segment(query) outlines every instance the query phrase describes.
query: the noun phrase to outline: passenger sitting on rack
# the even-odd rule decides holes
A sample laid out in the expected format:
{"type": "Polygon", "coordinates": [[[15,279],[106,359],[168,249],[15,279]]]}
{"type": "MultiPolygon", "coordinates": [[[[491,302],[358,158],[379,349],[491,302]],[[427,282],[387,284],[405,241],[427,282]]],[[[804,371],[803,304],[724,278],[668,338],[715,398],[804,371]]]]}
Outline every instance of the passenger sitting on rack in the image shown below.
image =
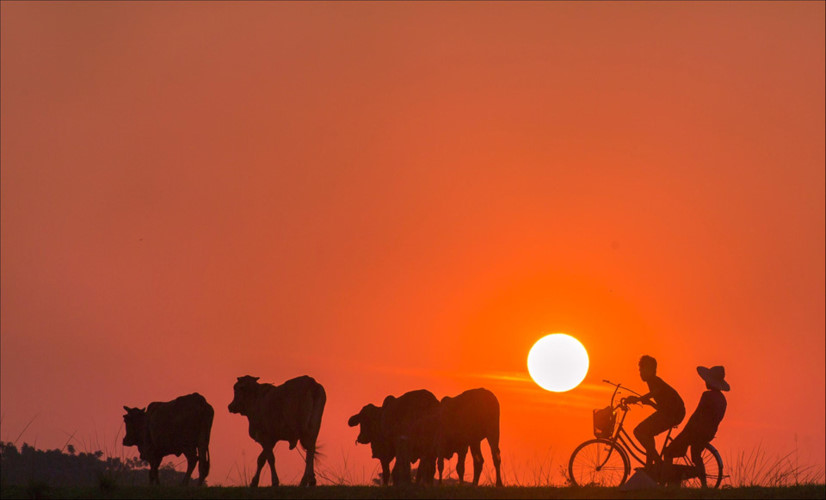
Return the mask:
{"type": "Polygon", "coordinates": [[[635,427],[634,434],[646,451],[646,470],[650,472],[658,470],[661,460],[656,450],[655,436],[679,424],[685,418],[685,406],[677,391],[656,375],[657,363],[654,357],[645,355],[640,358],[639,369],[641,379],[648,384],[649,392],[641,397],[630,396],[626,398],[626,402],[631,404],[639,402],[653,406],[657,410],[635,427]]]}
{"type": "Polygon", "coordinates": [[[709,442],[715,437],[719,424],[723,418],[727,407],[727,400],[721,391],[730,391],[730,386],[725,380],[725,369],[721,366],[715,366],[711,368],[700,366],[696,369],[705,382],[707,390],[702,395],[696,409],[689,419],[685,427],[673,440],[665,450],[664,457],[663,478],[669,483],[673,482],[680,485],[680,478],[671,478],[673,458],[685,455],[689,445],[691,449],[691,459],[696,468],[702,487],[707,488],[705,466],[702,459],[702,451],[709,442]]]}

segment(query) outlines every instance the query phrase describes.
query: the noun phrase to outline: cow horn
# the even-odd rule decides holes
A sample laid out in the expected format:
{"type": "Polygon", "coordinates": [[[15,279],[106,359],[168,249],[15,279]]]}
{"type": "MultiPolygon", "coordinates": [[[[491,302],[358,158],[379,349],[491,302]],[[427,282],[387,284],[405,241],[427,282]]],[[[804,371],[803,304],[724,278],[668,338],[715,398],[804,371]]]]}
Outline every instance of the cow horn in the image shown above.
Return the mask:
{"type": "Polygon", "coordinates": [[[126,412],[128,413],[130,410],[130,408],[124,405],[123,407],[126,412]]]}

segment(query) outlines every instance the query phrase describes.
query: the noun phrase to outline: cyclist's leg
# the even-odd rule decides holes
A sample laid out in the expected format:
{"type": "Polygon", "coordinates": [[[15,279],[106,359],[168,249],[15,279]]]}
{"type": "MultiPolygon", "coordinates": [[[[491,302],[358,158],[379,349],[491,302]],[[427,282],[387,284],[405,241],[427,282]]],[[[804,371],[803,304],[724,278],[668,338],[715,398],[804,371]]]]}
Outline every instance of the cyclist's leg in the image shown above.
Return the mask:
{"type": "Polygon", "coordinates": [[[648,417],[635,427],[634,432],[635,436],[646,451],[646,467],[650,468],[653,465],[658,465],[661,461],[658,453],[656,449],[655,436],[667,430],[673,425],[672,418],[657,411],[648,417]]]}
{"type": "Polygon", "coordinates": [[[633,432],[636,438],[646,452],[646,458],[645,467],[650,468],[655,462],[657,453],[655,448],[654,431],[652,430],[653,422],[651,422],[653,415],[651,415],[636,426],[633,432]]]}

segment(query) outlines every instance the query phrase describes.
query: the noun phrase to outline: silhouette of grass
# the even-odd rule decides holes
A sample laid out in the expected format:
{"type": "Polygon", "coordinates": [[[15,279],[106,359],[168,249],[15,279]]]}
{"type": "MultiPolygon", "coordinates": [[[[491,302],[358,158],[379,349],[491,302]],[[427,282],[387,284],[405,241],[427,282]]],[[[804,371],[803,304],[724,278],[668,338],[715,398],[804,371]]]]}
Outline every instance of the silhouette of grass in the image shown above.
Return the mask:
{"type": "Polygon", "coordinates": [[[797,449],[782,455],[770,455],[760,444],[749,452],[741,451],[724,459],[724,469],[728,477],[728,484],[737,487],[748,487],[757,486],[770,488],[775,487],[823,484],[825,477],[823,468],[810,465],[799,465],[797,449]]]}

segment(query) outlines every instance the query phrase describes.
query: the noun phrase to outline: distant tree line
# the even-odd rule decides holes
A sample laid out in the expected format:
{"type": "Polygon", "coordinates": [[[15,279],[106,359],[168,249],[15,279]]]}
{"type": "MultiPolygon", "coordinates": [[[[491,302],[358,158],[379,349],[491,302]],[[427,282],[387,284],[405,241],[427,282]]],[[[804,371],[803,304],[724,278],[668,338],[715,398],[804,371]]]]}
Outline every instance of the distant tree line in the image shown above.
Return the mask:
{"type": "MultiPolygon", "coordinates": [[[[39,450],[25,443],[18,449],[12,442],[0,442],[0,487],[39,485],[53,487],[99,487],[105,490],[121,486],[139,486],[148,484],[148,463],[138,458],[104,457],[103,451],[85,452],[77,453],[73,445],[68,445],[65,452],[57,449],[49,450],[39,450]]],[[[185,473],[175,470],[173,463],[166,463],[159,471],[161,484],[176,485],[182,482],[185,473]]]]}

